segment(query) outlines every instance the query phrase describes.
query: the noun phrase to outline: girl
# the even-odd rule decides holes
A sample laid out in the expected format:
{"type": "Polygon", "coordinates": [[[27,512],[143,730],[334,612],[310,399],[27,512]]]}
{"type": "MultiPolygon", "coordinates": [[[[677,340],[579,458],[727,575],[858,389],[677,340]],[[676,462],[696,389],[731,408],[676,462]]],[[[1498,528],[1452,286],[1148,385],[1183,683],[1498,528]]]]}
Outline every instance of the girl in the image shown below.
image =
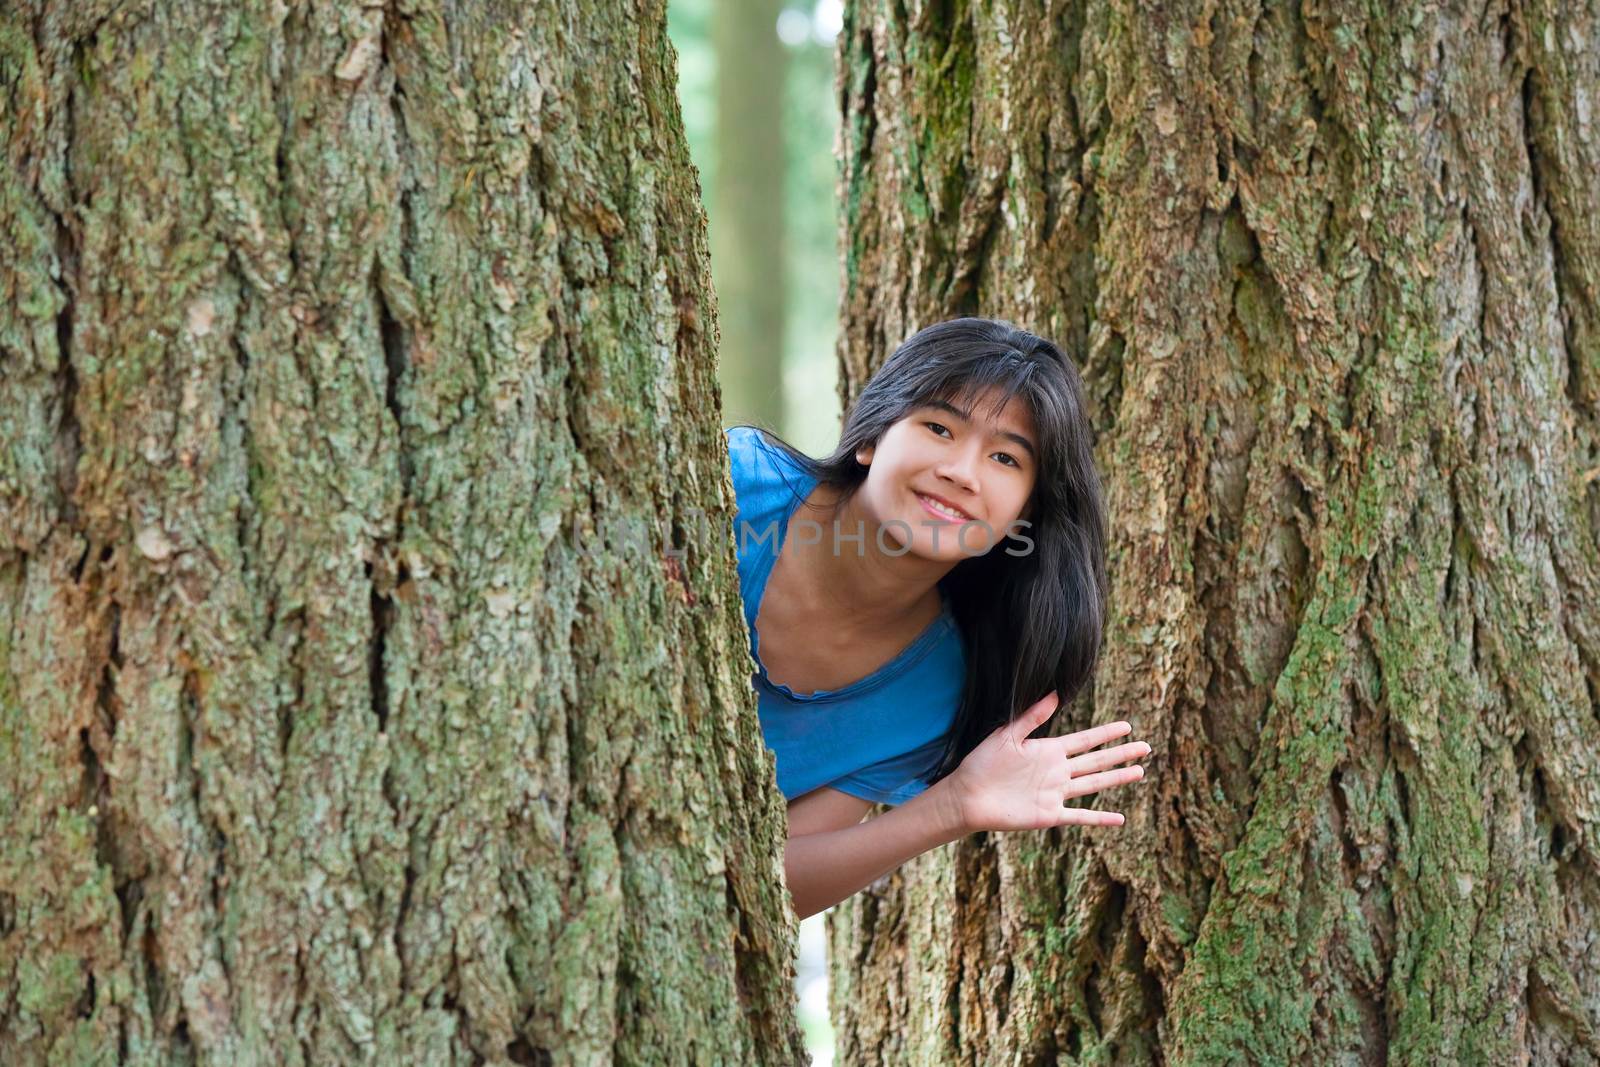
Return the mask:
{"type": "Polygon", "coordinates": [[[965,317],[929,326],[907,340],[870,380],[846,419],[840,442],[830,456],[814,460],[753,426],[732,427],[727,436],[737,503],[736,542],[763,736],[776,757],[778,783],[789,803],[785,867],[797,914],[803,918],[831,906],[921,852],[979,830],[1018,830],[1070,824],[1120,826],[1121,814],[1063,805],[1066,800],[1139,779],[1149,746],[1141,742],[1098,747],[1131,731],[1121,721],[1058,738],[1028,737],[1089,680],[1102,630],[1105,519],[1078,374],[1054,344],[1001,321],[965,317]],[[875,802],[893,810],[862,823],[875,802]]]}

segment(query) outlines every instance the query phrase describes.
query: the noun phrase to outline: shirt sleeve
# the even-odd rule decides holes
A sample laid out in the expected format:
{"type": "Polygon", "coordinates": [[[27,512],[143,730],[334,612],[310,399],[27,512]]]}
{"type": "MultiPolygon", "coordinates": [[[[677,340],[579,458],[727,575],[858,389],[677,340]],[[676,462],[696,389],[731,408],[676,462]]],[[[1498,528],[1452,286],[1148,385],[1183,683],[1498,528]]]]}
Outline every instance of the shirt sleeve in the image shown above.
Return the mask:
{"type": "Polygon", "coordinates": [[[830,787],[855,797],[897,807],[928,789],[928,779],[935,773],[946,740],[941,737],[918,748],[868,766],[829,783],[830,787]]]}

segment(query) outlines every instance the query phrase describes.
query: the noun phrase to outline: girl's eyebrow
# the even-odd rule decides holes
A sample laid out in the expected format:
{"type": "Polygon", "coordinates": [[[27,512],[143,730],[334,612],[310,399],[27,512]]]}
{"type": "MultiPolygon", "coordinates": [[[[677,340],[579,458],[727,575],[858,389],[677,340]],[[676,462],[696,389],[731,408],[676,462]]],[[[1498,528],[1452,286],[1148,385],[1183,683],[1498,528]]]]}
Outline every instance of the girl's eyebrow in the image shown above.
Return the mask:
{"type": "MultiPolygon", "coordinates": [[[[967,422],[972,422],[971,412],[961,410],[943,399],[935,399],[929,401],[925,406],[950,413],[967,422]]],[[[1037,462],[1036,452],[1030,441],[1021,435],[1007,430],[998,430],[995,435],[1013,441],[1026,450],[1030,458],[1037,462]]]]}

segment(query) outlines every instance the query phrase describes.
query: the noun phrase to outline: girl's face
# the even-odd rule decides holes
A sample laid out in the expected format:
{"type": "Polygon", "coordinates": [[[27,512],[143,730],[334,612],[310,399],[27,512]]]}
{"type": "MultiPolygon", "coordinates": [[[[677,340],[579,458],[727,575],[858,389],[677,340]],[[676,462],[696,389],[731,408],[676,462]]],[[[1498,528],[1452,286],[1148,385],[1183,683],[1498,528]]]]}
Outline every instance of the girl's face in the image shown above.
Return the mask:
{"type": "Polygon", "coordinates": [[[955,563],[999,545],[1012,522],[1023,517],[1036,479],[1038,443],[1032,418],[1022,400],[1013,396],[997,414],[988,411],[996,396],[992,389],[974,397],[958,397],[954,402],[930,401],[891,425],[874,445],[857,450],[856,459],[870,469],[855,499],[869,518],[884,526],[882,540],[892,554],[905,554],[900,548],[925,559],[955,563]]]}

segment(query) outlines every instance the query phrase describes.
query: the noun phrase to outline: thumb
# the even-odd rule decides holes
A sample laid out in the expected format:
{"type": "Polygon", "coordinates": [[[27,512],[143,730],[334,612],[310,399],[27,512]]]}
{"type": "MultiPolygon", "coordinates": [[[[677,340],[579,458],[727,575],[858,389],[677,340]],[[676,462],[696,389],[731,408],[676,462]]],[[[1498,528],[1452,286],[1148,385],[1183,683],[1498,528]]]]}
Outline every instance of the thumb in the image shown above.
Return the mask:
{"type": "Polygon", "coordinates": [[[1050,719],[1059,706],[1059,699],[1056,691],[1052,690],[1037,702],[1023,711],[1016,721],[1016,734],[1019,739],[1026,737],[1041,725],[1050,719]]]}

